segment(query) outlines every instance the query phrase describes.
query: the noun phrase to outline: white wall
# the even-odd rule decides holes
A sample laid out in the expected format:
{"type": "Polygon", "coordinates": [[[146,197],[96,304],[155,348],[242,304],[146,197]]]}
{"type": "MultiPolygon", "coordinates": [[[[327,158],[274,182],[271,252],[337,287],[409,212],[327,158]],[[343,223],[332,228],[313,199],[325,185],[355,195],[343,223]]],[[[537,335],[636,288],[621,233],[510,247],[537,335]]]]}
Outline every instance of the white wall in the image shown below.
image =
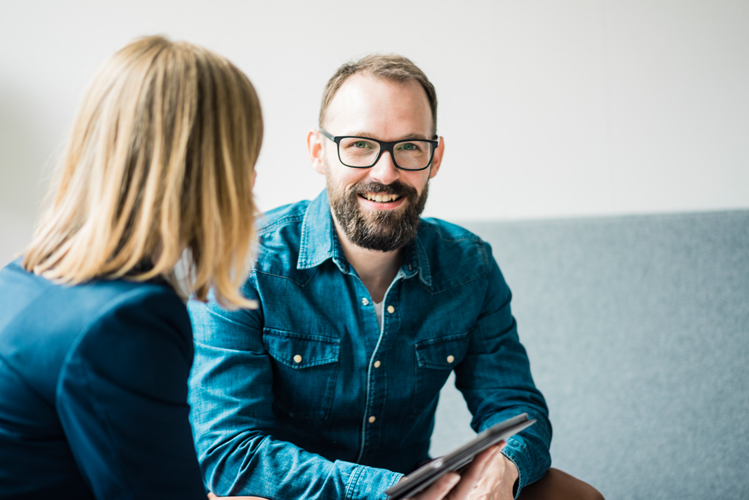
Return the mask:
{"type": "Polygon", "coordinates": [[[230,58],[251,77],[260,95],[266,119],[266,138],[260,159],[256,193],[262,209],[315,196],[325,183],[309,166],[304,143],[306,131],[315,126],[322,87],[341,62],[372,52],[398,52],[411,58],[424,69],[437,88],[440,101],[439,130],[447,145],[444,167],[433,182],[426,214],[453,220],[535,218],[749,208],[749,1],[743,0],[537,1],[404,1],[352,2],[323,0],[311,2],[144,0],[117,2],[47,0],[16,2],[3,1],[0,17],[0,265],[27,243],[43,188],[43,169],[59,148],[85,86],[104,58],[137,35],[160,33],[205,45],[230,58]]]}

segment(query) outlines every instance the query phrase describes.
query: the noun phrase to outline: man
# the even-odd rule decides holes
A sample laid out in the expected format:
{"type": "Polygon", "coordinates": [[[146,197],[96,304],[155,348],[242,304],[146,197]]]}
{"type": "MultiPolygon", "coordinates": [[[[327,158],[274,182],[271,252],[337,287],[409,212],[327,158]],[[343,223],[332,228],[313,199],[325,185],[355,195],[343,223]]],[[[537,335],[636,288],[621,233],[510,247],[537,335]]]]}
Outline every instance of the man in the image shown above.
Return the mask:
{"type": "MultiPolygon", "coordinates": [[[[526,492],[525,487],[543,477],[549,467],[551,431],[545,400],[533,383],[525,350],[519,342],[510,307],[510,292],[486,243],[464,229],[436,219],[421,219],[430,180],[439,172],[446,144],[436,134],[436,91],[425,75],[408,59],[397,56],[369,56],[355,63],[343,65],[325,86],[318,129],[308,132],[308,154],[315,170],[326,176],[327,189],[312,202],[305,201],[267,212],[259,230],[258,261],[243,290],[247,297],[258,301],[259,310],[226,311],[214,302],[189,304],[197,346],[191,386],[192,419],[198,452],[208,487],[219,495],[251,494],[274,499],[325,498],[385,498],[384,491],[427,459],[439,391],[452,371],[472,413],[476,432],[524,411],[538,422],[507,442],[501,453],[487,452],[446,498],[511,498],[553,491],[554,498],[598,498],[594,489],[554,469],[526,492]]],[[[441,498],[452,484],[443,483],[425,494],[424,498],[441,498]]]]}

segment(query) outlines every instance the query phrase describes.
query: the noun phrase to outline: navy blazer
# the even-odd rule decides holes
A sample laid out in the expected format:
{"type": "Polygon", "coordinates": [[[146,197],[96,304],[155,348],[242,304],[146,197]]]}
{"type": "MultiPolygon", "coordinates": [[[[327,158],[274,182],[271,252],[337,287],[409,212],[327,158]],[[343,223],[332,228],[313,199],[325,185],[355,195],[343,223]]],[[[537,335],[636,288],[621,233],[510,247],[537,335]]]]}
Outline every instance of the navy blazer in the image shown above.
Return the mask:
{"type": "Polygon", "coordinates": [[[58,285],[24,270],[17,260],[0,271],[0,498],[148,499],[153,498],[206,499],[188,418],[187,381],[193,358],[192,332],[185,305],[171,288],[163,283],[140,283],[102,280],[75,286],[58,285]]]}

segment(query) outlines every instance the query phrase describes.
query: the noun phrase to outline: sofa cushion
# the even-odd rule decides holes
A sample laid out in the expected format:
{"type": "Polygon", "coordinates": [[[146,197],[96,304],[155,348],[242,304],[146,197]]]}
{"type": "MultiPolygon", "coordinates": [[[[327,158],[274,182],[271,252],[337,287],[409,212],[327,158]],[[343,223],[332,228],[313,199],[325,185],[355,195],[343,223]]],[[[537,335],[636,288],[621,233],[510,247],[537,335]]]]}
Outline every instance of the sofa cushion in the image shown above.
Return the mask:
{"type": "MultiPolygon", "coordinates": [[[[551,449],[553,465],[592,484],[608,499],[749,498],[749,210],[714,213],[634,216],[522,222],[487,222],[463,224],[493,245],[494,254],[513,292],[513,308],[521,338],[528,351],[536,383],[546,396],[555,433],[551,449]]],[[[442,391],[431,451],[436,456],[450,450],[456,443],[471,437],[470,416],[451,379],[442,391]]]]}

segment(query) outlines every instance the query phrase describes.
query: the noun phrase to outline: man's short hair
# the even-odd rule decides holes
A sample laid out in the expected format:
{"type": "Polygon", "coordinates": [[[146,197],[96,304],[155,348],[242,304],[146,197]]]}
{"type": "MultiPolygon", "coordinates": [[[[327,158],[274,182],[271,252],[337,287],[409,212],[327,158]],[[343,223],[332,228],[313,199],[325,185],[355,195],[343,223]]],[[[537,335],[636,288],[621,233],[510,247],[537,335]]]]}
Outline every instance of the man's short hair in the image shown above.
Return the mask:
{"type": "Polygon", "coordinates": [[[327,109],[334,96],[347,78],[357,73],[368,73],[376,77],[395,82],[402,83],[412,79],[417,81],[425,90],[431,110],[433,123],[433,132],[436,137],[437,125],[437,98],[435,88],[423,72],[408,58],[396,54],[368,55],[357,61],[343,64],[328,81],[324,89],[319,116],[319,126],[322,127],[327,109]]]}

